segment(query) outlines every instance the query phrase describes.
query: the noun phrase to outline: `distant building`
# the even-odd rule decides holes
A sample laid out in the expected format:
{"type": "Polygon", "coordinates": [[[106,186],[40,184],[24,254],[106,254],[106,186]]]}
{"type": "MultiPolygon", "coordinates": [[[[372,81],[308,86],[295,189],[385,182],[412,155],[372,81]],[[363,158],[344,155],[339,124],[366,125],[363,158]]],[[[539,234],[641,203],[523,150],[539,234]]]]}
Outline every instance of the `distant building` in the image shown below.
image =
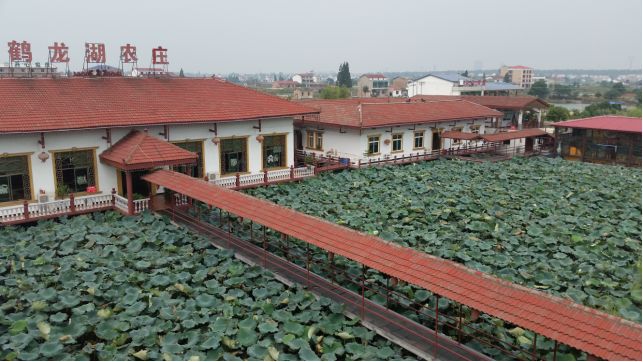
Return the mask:
{"type": "Polygon", "coordinates": [[[388,96],[389,81],[384,75],[380,73],[374,74],[365,74],[358,78],[357,85],[357,97],[373,97],[388,96]]]}
{"type": "Polygon", "coordinates": [[[314,84],[318,83],[318,79],[313,72],[309,72],[307,73],[303,73],[297,74],[292,77],[292,81],[293,81],[305,87],[308,87],[314,84]]]}
{"type": "Polygon", "coordinates": [[[394,97],[408,97],[408,88],[407,90],[408,82],[408,78],[398,76],[392,79],[390,83],[389,90],[389,96],[394,97]]]}
{"type": "Polygon", "coordinates": [[[136,68],[132,70],[131,75],[133,77],[145,77],[152,76],[165,75],[169,75],[169,72],[166,72],[164,69],[160,68],[136,68]]]}
{"type": "Polygon", "coordinates": [[[296,88],[293,93],[292,99],[298,100],[305,99],[310,99],[314,98],[314,92],[315,92],[313,88],[296,88]]]}
{"type": "Polygon", "coordinates": [[[291,80],[283,80],[279,81],[276,81],[272,83],[272,88],[275,89],[293,89],[297,87],[299,83],[296,82],[291,80]]]}
{"type": "Polygon", "coordinates": [[[412,81],[408,85],[408,96],[411,97],[417,95],[453,95],[457,96],[464,95],[514,95],[521,91],[521,87],[513,84],[502,82],[488,82],[484,79],[478,80],[467,77],[455,72],[433,72],[412,81]]]}
{"type": "Polygon", "coordinates": [[[587,162],[641,167],[642,125],[641,118],[617,116],[597,116],[554,123],[553,125],[556,129],[555,135],[558,154],[565,159],[587,162]]]}
{"type": "Polygon", "coordinates": [[[39,78],[51,76],[57,74],[57,68],[50,67],[46,64],[45,66],[41,66],[41,64],[37,62],[34,66],[28,67],[22,66],[14,67],[16,66],[10,67],[8,63],[6,63],[0,67],[0,78],[12,77],[15,78],[39,78]]]}
{"type": "Polygon", "coordinates": [[[509,74],[510,83],[518,85],[525,89],[530,88],[534,81],[534,73],[533,68],[528,67],[520,65],[514,66],[504,66],[500,68],[499,74],[499,78],[504,79],[507,74],[509,74]]]}

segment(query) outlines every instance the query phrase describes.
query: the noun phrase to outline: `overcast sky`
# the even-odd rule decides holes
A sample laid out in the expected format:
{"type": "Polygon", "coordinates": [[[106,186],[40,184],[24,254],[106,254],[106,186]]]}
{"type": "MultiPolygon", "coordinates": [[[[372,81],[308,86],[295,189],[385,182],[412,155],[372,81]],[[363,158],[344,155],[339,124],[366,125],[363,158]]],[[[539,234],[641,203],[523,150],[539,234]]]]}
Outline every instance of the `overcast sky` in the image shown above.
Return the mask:
{"type": "MultiPolygon", "coordinates": [[[[62,1],[0,0],[0,43],[5,44],[12,40],[31,42],[34,61],[46,62],[47,47],[55,41],[63,41],[70,47],[71,69],[81,69],[85,41],[106,43],[108,64],[117,65],[119,46],[128,43],[138,46],[139,66],[149,66],[152,46],[167,46],[171,70],[184,69],[191,72],[228,73],[327,71],[336,71],[341,61],[349,61],[352,73],[371,71],[413,71],[484,68],[493,70],[503,64],[520,64],[542,69],[574,68],[578,69],[641,68],[642,38],[642,0],[465,0],[397,1],[387,0],[353,1],[349,0],[235,1],[157,0],[62,1]]],[[[7,46],[0,54],[0,63],[8,61],[7,46]]]]}

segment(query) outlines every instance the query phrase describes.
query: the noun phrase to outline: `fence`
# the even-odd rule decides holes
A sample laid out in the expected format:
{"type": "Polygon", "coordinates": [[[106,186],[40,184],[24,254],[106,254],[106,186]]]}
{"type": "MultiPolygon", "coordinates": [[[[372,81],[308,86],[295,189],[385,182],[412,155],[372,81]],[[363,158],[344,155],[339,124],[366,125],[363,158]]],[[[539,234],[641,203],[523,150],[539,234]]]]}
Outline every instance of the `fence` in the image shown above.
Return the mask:
{"type": "Polygon", "coordinates": [[[53,201],[41,203],[30,203],[26,201],[19,205],[0,208],[0,223],[13,223],[24,222],[70,214],[74,214],[109,209],[114,207],[115,198],[110,194],[102,194],[77,197],[71,193],[67,199],[53,201]]]}
{"type": "Polygon", "coordinates": [[[315,174],[315,170],[314,166],[308,166],[295,168],[291,166],[290,168],[275,170],[266,170],[262,173],[248,174],[242,174],[238,173],[234,176],[230,176],[209,180],[209,182],[222,187],[230,189],[240,189],[266,185],[286,181],[292,181],[314,176],[315,174]]]}

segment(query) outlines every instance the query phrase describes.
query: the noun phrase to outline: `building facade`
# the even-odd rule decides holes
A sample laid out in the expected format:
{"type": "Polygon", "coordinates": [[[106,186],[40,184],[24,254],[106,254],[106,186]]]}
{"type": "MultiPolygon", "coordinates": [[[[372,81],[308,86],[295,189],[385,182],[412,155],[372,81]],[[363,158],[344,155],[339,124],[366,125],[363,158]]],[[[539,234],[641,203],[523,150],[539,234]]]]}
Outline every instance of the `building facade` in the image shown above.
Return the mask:
{"type": "MultiPolygon", "coordinates": [[[[69,79],[0,79],[0,106],[3,110],[0,120],[0,207],[24,200],[37,201],[41,194],[51,200],[69,194],[110,193],[114,190],[121,195],[125,194],[125,182],[129,177],[134,192],[141,193],[147,183],[138,181],[142,175],[157,167],[169,167],[194,177],[214,179],[233,175],[261,173],[265,170],[286,169],[294,165],[293,116],[310,112],[309,108],[254,91],[217,79],[186,79],[116,78],[102,79],[73,78],[69,79]],[[162,163],[168,152],[158,152],[157,146],[143,152],[149,160],[137,169],[129,167],[132,155],[128,153],[112,162],[103,162],[103,157],[108,156],[120,141],[137,133],[143,133],[159,142],[172,145],[168,150],[183,149],[196,156],[196,161],[186,165],[162,163]],[[123,163],[123,167],[115,167],[114,162],[123,163]]],[[[142,145],[131,149],[140,153],[142,145]]]]}
{"type": "Polygon", "coordinates": [[[534,81],[534,72],[533,68],[528,67],[520,65],[514,66],[504,66],[500,68],[499,73],[499,77],[503,79],[508,79],[512,84],[519,85],[521,88],[526,89],[531,88],[534,81]]]}
{"type": "Polygon", "coordinates": [[[502,113],[470,102],[460,100],[425,102],[389,101],[381,99],[318,100],[301,102],[319,110],[320,114],[307,117],[295,122],[295,127],[302,135],[302,146],[304,150],[320,155],[329,155],[349,159],[354,162],[400,157],[416,154],[441,152],[441,150],[473,146],[474,143],[459,139],[448,139],[440,136],[444,131],[456,131],[479,134],[492,133],[502,126],[502,113]]]}
{"type": "Polygon", "coordinates": [[[562,157],[569,160],[606,164],[617,164],[627,166],[641,167],[642,127],[642,118],[615,116],[598,116],[589,118],[558,122],[552,125],[556,128],[555,136],[557,153],[562,157]]]}
{"type": "Polygon", "coordinates": [[[375,74],[369,74],[365,74],[359,77],[357,83],[357,97],[381,97],[388,96],[389,81],[384,75],[379,73],[375,74]]]}
{"type": "Polygon", "coordinates": [[[523,88],[515,85],[502,82],[491,82],[487,83],[486,80],[475,80],[457,73],[451,72],[435,72],[416,79],[408,83],[408,96],[411,97],[418,95],[440,95],[449,96],[472,95],[506,95],[515,94],[523,88]]]}

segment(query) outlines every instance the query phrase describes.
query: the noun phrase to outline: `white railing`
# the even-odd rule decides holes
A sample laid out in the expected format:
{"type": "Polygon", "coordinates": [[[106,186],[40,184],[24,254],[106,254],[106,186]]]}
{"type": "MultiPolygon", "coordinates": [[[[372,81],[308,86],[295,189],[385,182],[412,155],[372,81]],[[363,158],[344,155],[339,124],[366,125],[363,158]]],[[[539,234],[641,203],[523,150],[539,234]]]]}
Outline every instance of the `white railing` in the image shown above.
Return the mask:
{"type": "Polygon", "coordinates": [[[142,199],[134,200],[134,213],[137,214],[149,209],[149,198],[144,198],[146,199],[142,199]]]}
{"type": "MultiPolygon", "coordinates": [[[[265,184],[266,177],[269,184],[270,183],[286,180],[293,178],[296,179],[310,177],[314,176],[314,166],[306,166],[292,169],[292,178],[290,168],[268,171],[267,174],[263,173],[247,174],[239,175],[238,180],[238,186],[243,187],[265,184]]],[[[209,182],[221,187],[232,189],[237,187],[237,175],[208,180],[209,182]]]]}
{"type": "Polygon", "coordinates": [[[175,200],[175,205],[180,206],[189,204],[188,203],[188,199],[186,195],[176,193],[174,194],[175,200]]]}
{"type": "Polygon", "coordinates": [[[314,169],[315,167],[311,165],[307,166],[301,167],[294,169],[294,177],[296,178],[300,178],[311,177],[315,175],[314,173],[314,169]]]}
{"type": "Polygon", "coordinates": [[[272,182],[277,181],[288,179],[290,178],[290,169],[283,169],[279,170],[269,171],[267,177],[268,175],[268,182],[272,182]]]}
{"type": "Polygon", "coordinates": [[[15,220],[19,220],[24,218],[24,205],[15,205],[17,206],[12,206],[0,208],[0,222],[6,222],[15,220]]]}
{"type": "MultiPolygon", "coordinates": [[[[27,205],[28,217],[25,217],[25,204],[0,208],[0,223],[5,222],[43,217],[55,215],[62,215],[71,213],[75,211],[88,211],[112,207],[112,194],[100,194],[76,197],[74,197],[74,208],[72,208],[70,199],[65,199],[52,201],[41,203],[30,203],[27,205]]],[[[127,206],[125,199],[125,211],[127,206]]]]}
{"type": "Polygon", "coordinates": [[[121,196],[117,194],[115,194],[115,206],[120,210],[126,212],[128,212],[128,202],[127,198],[121,196]]]}
{"type": "Polygon", "coordinates": [[[264,175],[263,173],[260,173],[256,174],[251,174],[241,175],[239,178],[239,185],[243,187],[244,186],[248,186],[263,183],[264,181],[264,175]]]}

